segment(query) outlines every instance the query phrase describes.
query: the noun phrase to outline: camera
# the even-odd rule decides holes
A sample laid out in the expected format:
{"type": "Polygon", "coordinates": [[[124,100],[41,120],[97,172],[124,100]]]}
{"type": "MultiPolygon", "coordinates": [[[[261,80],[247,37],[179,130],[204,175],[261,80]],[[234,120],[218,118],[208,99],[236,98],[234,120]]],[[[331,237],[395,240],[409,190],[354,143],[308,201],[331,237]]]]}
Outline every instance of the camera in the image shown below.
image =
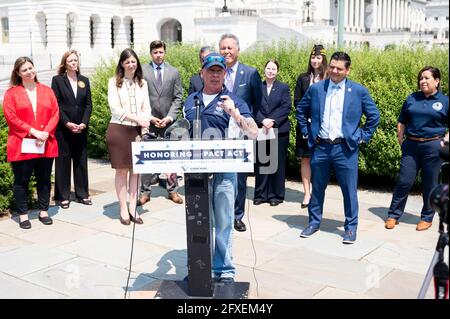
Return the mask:
{"type": "Polygon", "coordinates": [[[435,187],[432,191],[430,195],[430,202],[433,209],[439,214],[440,220],[448,225],[449,223],[448,211],[449,189],[449,184],[440,184],[435,187]]]}

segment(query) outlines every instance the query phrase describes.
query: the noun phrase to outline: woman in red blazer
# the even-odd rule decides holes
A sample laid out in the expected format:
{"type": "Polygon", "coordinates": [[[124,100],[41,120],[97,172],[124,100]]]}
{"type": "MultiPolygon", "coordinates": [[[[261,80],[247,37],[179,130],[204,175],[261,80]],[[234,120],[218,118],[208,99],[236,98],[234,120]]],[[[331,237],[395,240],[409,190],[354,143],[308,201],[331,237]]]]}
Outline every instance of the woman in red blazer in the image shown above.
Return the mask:
{"type": "Polygon", "coordinates": [[[11,88],[6,91],[3,102],[3,112],[9,127],[7,147],[7,160],[11,163],[14,175],[13,192],[17,211],[20,215],[19,226],[24,229],[32,228],[28,217],[27,192],[30,179],[33,171],[37,182],[39,220],[46,225],[52,224],[52,220],[48,215],[47,211],[49,206],[53,159],[58,156],[58,147],[55,135],[55,131],[59,118],[59,110],[56,98],[51,88],[37,82],[36,72],[32,60],[27,57],[20,57],[15,61],[14,68],[11,74],[10,83],[11,88]]]}

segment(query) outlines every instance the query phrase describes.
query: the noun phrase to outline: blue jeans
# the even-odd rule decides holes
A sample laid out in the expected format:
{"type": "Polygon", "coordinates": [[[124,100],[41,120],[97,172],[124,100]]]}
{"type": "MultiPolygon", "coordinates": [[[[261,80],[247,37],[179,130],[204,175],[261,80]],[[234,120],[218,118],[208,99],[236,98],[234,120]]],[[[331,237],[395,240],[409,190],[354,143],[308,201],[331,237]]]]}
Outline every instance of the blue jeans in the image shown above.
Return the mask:
{"type": "Polygon", "coordinates": [[[418,142],[409,140],[405,140],[401,145],[402,155],[397,183],[395,187],[390,207],[388,213],[388,218],[393,218],[397,220],[403,215],[409,192],[415,181],[419,170],[421,170],[422,178],[423,207],[421,213],[421,220],[428,222],[432,222],[435,213],[430,204],[429,197],[433,189],[438,183],[438,177],[442,161],[439,156],[440,144],[439,140],[424,142],[418,142]]]}
{"type": "Polygon", "coordinates": [[[215,231],[212,248],[213,263],[212,270],[216,277],[230,277],[234,278],[235,272],[235,267],[232,262],[232,240],[234,220],[235,187],[236,181],[236,173],[215,173],[209,183],[210,210],[213,224],[215,231]]]}

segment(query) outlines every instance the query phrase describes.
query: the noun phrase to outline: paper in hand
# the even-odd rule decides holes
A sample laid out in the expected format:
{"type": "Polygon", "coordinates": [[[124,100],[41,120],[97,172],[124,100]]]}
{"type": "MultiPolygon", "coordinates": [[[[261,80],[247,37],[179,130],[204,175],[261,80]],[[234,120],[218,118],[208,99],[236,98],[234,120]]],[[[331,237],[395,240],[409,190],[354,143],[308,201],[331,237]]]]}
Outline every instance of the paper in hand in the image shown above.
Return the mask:
{"type": "Polygon", "coordinates": [[[40,146],[36,145],[36,139],[26,138],[25,137],[22,141],[21,150],[22,153],[26,153],[43,154],[45,151],[45,142],[41,145],[40,146]]]}

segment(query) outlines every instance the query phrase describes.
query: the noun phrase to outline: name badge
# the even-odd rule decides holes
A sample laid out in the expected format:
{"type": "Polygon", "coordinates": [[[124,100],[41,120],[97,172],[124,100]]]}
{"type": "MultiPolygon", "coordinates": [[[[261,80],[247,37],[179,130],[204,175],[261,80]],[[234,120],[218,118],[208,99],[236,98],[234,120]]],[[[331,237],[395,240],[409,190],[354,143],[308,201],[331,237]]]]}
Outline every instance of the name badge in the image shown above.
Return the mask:
{"type": "Polygon", "coordinates": [[[432,108],[437,111],[438,111],[442,110],[443,106],[444,105],[440,102],[436,102],[432,104],[432,108]]]}

